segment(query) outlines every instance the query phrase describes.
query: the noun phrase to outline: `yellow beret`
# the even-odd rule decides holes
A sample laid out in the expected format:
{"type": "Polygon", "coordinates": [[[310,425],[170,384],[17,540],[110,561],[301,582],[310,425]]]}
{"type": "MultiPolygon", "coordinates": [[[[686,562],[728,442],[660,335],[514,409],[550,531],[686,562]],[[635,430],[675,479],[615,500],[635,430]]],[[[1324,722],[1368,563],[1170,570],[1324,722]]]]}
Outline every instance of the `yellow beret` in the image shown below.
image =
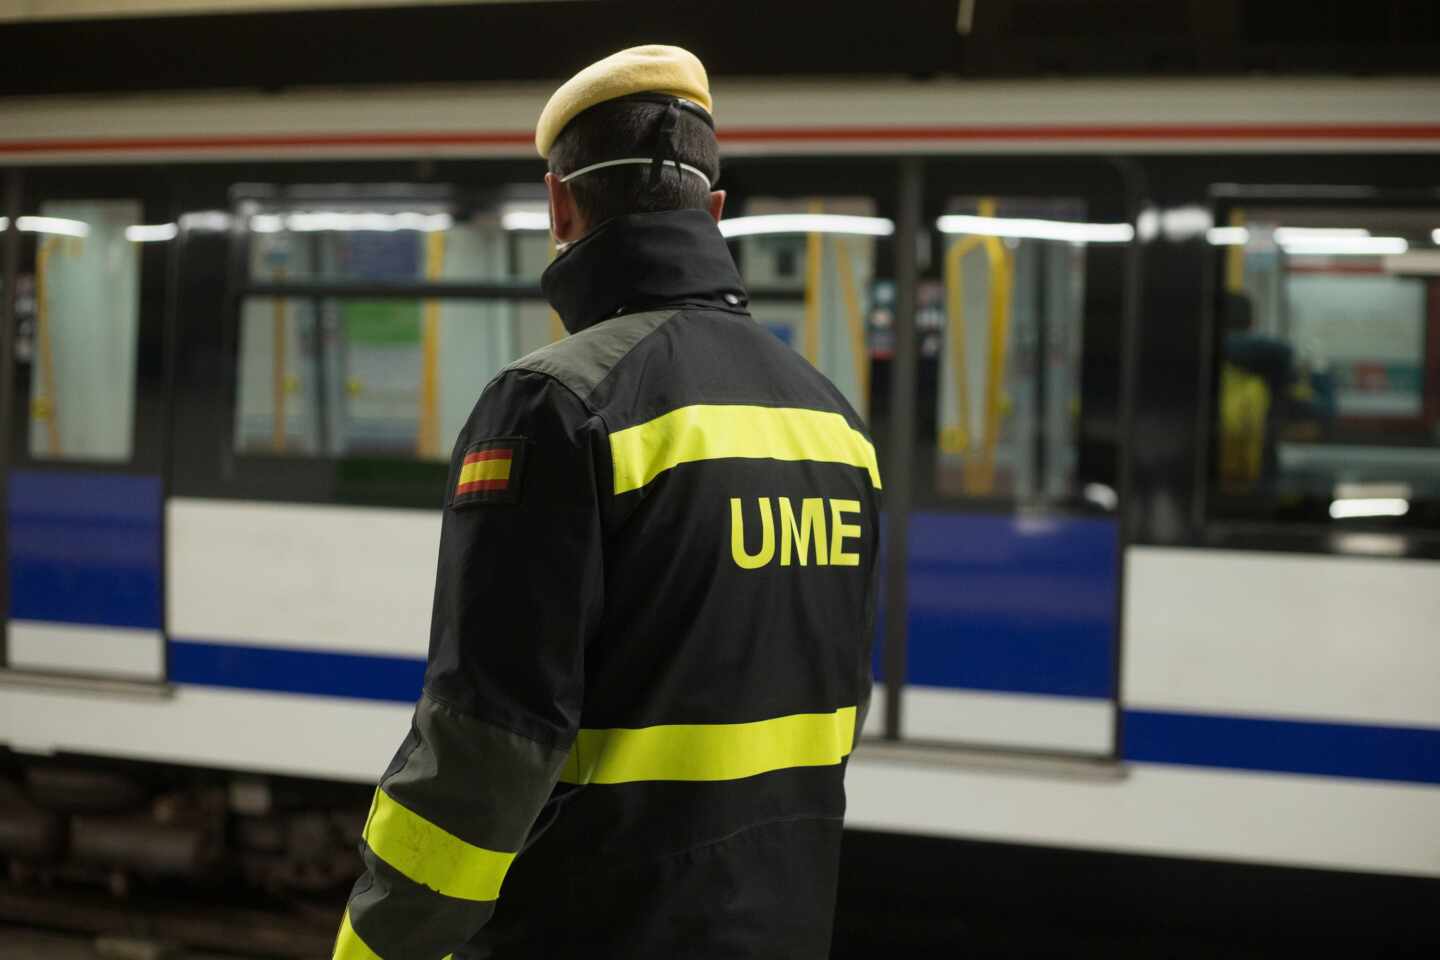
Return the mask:
{"type": "Polygon", "coordinates": [[[684,48],[664,45],[643,45],[623,50],[589,65],[563,84],[549,99],[537,123],[535,143],[541,157],[547,157],[555,140],[570,120],[583,111],[603,102],[637,93],[659,93],[685,99],[713,114],[713,107],[705,68],[698,58],[684,48]]]}

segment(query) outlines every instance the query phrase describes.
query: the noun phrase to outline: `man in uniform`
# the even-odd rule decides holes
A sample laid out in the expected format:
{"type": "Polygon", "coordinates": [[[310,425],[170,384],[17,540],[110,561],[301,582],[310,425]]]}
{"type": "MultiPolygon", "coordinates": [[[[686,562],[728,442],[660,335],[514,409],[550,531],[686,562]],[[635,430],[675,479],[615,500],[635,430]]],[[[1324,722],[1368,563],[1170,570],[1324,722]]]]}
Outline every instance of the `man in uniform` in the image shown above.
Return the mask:
{"type": "Polygon", "coordinates": [[[842,777],[867,705],[881,478],[862,421],[825,377],[750,318],[745,291],[717,222],[723,205],[707,78],[699,60],[679,47],[648,46],[622,51],[583,70],[553,94],[536,127],[558,253],[541,283],[571,336],[512,364],[486,386],[455,447],[443,523],[428,669],[410,732],[379,784],[363,836],[364,869],[342,923],[334,956],[343,960],[440,960],[444,957],[813,958],[828,957],[845,798],[842,777]]]}

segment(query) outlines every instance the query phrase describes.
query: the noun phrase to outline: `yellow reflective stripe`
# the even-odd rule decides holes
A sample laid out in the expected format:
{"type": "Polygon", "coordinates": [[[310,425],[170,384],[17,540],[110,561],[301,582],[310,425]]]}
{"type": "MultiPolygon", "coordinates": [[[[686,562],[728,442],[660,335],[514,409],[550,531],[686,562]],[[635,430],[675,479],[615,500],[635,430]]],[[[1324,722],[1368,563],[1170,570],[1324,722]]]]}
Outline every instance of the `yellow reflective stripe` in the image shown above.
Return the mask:
{"type": "Polygon", "coordinates": [[[710,781],[733,780],[782,769],[838,764],[852,749],[857,708],[851,706],[827,714],[799,714],[748,723],[660,725],[633,729],[581,729],[560,777],[564,782],[580,784],[613,784],[640,781],[710,781]]]}
{"type": "Polygon", "coordinates": [[[471,462],[462,468],[457,485],[461,485],[484,480],[508,479],[510,475],[512,460],[508,457],[471,462]]]}
{"type": "Polygon", "coordinates": [[[351,924],[348,908],[344,913],[332,956],[332,960],[383,960],[358,936],[351,924]]]}
{"type": "Polygon", "coordinates": [[[796,408],[781,408],[741,405],[694,405],[683,407],[649,421],[611,434],[610,440],[614,470],[614,492],[621,493],[643,487],[661,473],[683,463],[724,458],[736,458],[834,462],[866,469],[876,490],[882,487],[873,445],[838,413],[796,408]]]}
{"type": "Polygon", "coordinates": [[[365,841],[377,856],[415,882],[454,898],[476,901],[492,901],[497,899],[503,879],[516,853],[487,850],[464,841],[402,806],[381,789],[377,789],[364,833],[365,841]]]}

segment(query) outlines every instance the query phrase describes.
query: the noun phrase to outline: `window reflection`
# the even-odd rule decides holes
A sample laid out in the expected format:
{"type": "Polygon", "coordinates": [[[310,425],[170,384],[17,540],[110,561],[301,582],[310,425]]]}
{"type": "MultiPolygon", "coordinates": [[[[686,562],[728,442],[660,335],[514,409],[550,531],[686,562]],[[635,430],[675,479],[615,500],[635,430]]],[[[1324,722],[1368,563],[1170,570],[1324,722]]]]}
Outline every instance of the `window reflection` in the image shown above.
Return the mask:
{"type": "Polygon", "coordinates": [[[548,217],[543,199],[527,196],[496,201],[482,209],[461,210],[454,201],[306,200],[251,202],[242,203],[239,217],[251,237],[249,275],[254,282],[309,280],[361,281],[536,282],[550,256],[548,217]]]}
{"type": "Polygon", "coordinates": [[[1412,500],[1440,497],[1440,253],[1433,241],[1434,213],[1399,209],[1257,208],[1233,211],[1229,223],[1210,231],[1209,242],[1223,248],[1223,291],[1218,310],[1222,330],[1217,415],[1217,473],[1221,493],[1235,496],[1292,498],[1294,504],[1319,501],[1331,519],[1406,516],[1412,500]]]}

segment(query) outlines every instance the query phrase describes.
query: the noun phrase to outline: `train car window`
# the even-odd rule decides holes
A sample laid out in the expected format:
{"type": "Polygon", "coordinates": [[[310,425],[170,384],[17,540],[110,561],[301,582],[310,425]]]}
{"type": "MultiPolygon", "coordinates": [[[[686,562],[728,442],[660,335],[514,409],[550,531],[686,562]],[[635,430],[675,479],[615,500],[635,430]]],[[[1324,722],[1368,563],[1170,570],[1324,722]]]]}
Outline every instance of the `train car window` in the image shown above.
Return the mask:
{"type": "Polygon", "coordinates": [[[501,367],[562,335],[558,320],[543,303],[522,297],[552,256],[546,209],[538,200],[506,201],[466,212],[452,202],[330,198],[243,205],[240,214],[250,235],[245,265],[250,287],[240,304],[234,449],[242,455],[444,460],[483,386],[501,367]]]}
{"type": "Polygon", "coordinates": [[[242,205],[244,221],[255,241],[251,244],[248,271],[251,281],[314,280],[400,282],[409,281],[536,281],[550,257],[547,205],[529,190],[517,193],[522,199],[487,199],[471,210],[455,198],[408,200],[390,197],[348,199],[307,193],[268,202],[252,202],[242,205]]]}
{"type": "Polygon", "coordinates": [[[1383,207],[1255,206],[1232,208],[1208,237],[1216,249],[1220,278],[1216,309],[1218,340],[1213,484],[1218,515],[1357,524],[1440,526],[1440,236],[1438,211],[1383,207]]]}
{"type": "Polygon", "coordinates": [[[31,323],[20,333],[19,346],[33,367],[29,395],[28,452],[32,460],[128,461],[133,450],[140,290],[141,202],[133,200],[60,200],[43,203],[38,216],[20,218],[18,228],[35,236],[35,269],[30,281],[31,323]]]}
{"type": "Polygon", "coordinates": [[[543,311],[504,301],[256,297],[244,301],[240,326],[235,442],[237,453],[337,457],[354,455],[443,460],[487,381],[505,365],[552,339],[550,321],[543,311]]]}
{"type": "Polygon", "coordinates": [[[1076,199],[956,197],[936,223],[942,236],[940,282],[928,284],[919,294],[925,330],[921,347],[939,374],[934,399],[938,424],[934,474],[937,494],[950,497],[1063,498],[1075,490],[1083,338],[1086,243],[1128,238],[1128,225],[1086,223],[1084,202],[1076,199]]]}
{"type": "Polygon", "coordinates": [[[721,221],[721,232],[738,242],[737,262],[752,296],[751,311],[778,337],[804,355],[833,381],[861,416],[869,416],[872,390],[871,331],[877,239],[894,233],[893,221],[875,215],[875,201],[868,197],[783,198],[756,196],[744,203],[742,215],[721,221]]]}

